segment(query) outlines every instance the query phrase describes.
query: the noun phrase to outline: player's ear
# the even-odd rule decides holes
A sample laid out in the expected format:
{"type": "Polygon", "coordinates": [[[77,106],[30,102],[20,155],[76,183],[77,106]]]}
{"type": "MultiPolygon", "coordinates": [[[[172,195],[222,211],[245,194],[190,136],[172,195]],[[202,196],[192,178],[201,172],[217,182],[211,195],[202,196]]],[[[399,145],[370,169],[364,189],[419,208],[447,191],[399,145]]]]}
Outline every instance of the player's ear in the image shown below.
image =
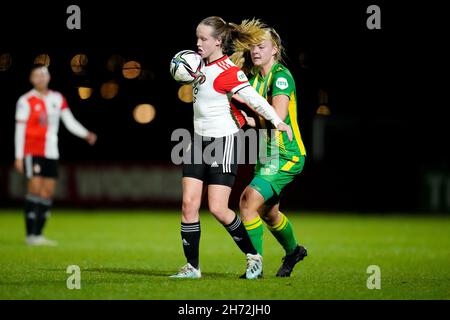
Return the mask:
{"type": "Polygon", "coordinates": [[[272,51],[272,56],[276,56],[278,54],[279,50],[280,49],[276,46],[273,46],[272,51]]]}

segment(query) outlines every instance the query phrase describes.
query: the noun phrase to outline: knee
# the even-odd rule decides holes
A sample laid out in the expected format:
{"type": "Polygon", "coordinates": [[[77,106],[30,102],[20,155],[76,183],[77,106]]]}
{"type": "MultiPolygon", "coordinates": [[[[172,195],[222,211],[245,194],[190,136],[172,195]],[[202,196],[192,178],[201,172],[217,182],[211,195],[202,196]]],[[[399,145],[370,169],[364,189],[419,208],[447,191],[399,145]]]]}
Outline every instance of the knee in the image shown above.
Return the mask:
{"type": "Polygon", "coordinates": [[[270,211],[261,216],[262,219],[267,225],[272,226],[276,225],[278,221],[279,216],[279,212],[270,212],[270,211]]]}
{"type": "Polygon", "coordinates": [[[48,200],[52,199],[54,195],[54,191],[48,188],[42,188],[39,193],[40,197],[44,199],[48,199],[48,200]]]}
{"type": "Polygon", "coordinates": [[[198,211],[200,207],[200,201],[197,200],[193,198],[183,198],[182,207],[182,212],[184,219],[184,220],[189,221],[193,219],[197,219],[198,215],[198,211]]]}
{"type": "Polygon", "coordinates": [[[245,192],[241,195],[240,199],[239,206],[241,213],[245,213],[243,212],[247,211],[249,203],[248,198],[247,192],[245,192]]]}
{"type": "Polygon", "coordinates": [[[212,202],[210,202],[209,205],[209,210],[215,217],[218,220],[222,223],[228,223],[230,210],[227,206],[220,204],[212,202]]]}
{"type": "Polygon", "coordinates": [[[252,213],[256,212],[259,208],[259,207],[251,198],[251,194],[247,191],[243,193],[240,199],[239,206],[240,211],[242,215],[246,215],[248,213],[252,213]]]}

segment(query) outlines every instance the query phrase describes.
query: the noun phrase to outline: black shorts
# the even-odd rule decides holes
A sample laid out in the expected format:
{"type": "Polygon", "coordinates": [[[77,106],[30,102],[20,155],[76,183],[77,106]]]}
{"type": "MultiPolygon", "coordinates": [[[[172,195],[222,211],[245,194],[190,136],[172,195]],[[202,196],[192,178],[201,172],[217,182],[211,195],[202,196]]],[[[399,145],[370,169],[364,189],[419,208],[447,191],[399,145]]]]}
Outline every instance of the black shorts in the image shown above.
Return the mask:
{"type": "Polygon", "coordinates": [[[48,178],[57,178],[58,174],[58,161],[54,159],[49,159],[44,157],[28,155],[24,159],[24,168],[25,176],[29,179],[35,176],[38,176],[48,178]]]}
{"type": "Polygon", "coordinates": [[[183,177],[190,177],[202,180],[206,185],[215,184],[233,187],[238,170],[237,151],[237,135],[233,135],[217,138],[205,137],[195,134],[191,142],[184,151],[185,154],[183,164],[183,177]]]}

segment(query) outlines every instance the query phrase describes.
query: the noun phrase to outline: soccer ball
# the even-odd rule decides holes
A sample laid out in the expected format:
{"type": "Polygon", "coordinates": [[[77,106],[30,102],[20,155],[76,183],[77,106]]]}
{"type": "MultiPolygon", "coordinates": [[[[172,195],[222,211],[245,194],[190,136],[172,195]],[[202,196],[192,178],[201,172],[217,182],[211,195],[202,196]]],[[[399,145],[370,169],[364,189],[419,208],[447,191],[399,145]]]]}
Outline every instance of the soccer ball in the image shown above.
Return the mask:
{"type": "Polygon", "coordinates": [[[173,78],[178,82],[182,84],[190,84],[196,82],[202,82],[206,79],[202,71],[204,67],[204,63],[202,57],[194,51],[190,50],[184,50],[177,53],[172,59],[170,63],[170,72],[173,78]]]}

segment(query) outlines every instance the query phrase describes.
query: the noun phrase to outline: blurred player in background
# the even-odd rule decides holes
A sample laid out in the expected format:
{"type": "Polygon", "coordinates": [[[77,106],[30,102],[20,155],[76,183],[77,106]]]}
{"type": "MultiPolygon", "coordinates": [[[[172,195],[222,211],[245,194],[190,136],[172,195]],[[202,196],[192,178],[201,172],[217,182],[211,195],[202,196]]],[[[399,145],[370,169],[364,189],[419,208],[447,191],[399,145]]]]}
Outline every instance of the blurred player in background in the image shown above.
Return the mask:
{"type": "Polygon", "coordinates": [[[264,33],[254,26],[255,21],[245,21],[240,25],[228,23],[219,17],[207,17],[199,24],[196,31],[198,52],[207,64],[204,69],[205,81],[194,84],[194,130],[201,143],[192,142],[190,146],[191,162],[183,164],[183,175],[182,184],[183,190],[181,232],[183,248],[187,262],[173,278],[200,278],[199,255],[200,226],[199,213],[202,197],[203,187],[207,186],[209,210],[225,228],[247,258],[246,278],[253,279],[260,277],[262,266],[262,258],[255,249],[240,218],[229,207],[229,198],[238,168],[236,152],[236,136],[241,126],[242,115],[230,104],[231,96],[237,95],[280,130],[287,131],[287,137],[292,135],[291,129],[278,116],[272,107],[252,87],[244,73],[234,65],[227,55],[233,49],[235,41],[249,47],[262,41],[264,33]],[[204,160],[203,151],[212,143],[222,145],[223,149],[222,157],[209,164],[204,160]],[[195,163],[194,152],[200,149],[201,163],[195,163]]]}
{"type": "MultiPolygon", "coordinates": [[[[235,55],[231,57],[250,77],[250,83],[273,107],[280,118],[287,124],[291,126],[294,136],[291,142],[284,132],[277,132],[277,139],[271,140],[270,135],[266,134],[267,150],[278,150],[278,159],[263,164],[258,160],[254,170],[254,178],[241,195],[240,206],[241,217],[253,243],[259,254],[263,254],[263,225],[261,219],[267,224],[268,228],[284,249],[286,254],[276,276],[281,277],[289,277],[295,265],[307,255],[306,249],[298,244],[290,221],[280,210],[280,196],[284,188],[297,176],[302,172],[306,155],[306,151],[301,136],[297,119],[297,100],[294,80],[289,70],[281,63],[283,50],[280,37],[274,29],[266,27],[265,38],[261,43],[252,46],[250,50],[243,48],[237,48],[235,55]]],[[[274,128],[261,117],[261,128],[273,129],[274,128]]],[[[246,117],[248,123],[252,124],[252,120],[246,117]]]]}
{"type": "Polygon", "coordinates": [[[71,133],[86,140],[90,145],[95,144],[97,136],[83,127],[73,116],[63,95],[48,88],[50,77],[48,68],[43,65],[34,65],[31,70],[30,79],[33,89],[21,96],[16,105],[15,152],[15,167],[18,172],[25,175],[27,182],[27,193],[25,197],[26,244],[31,245],[56,245],[55,241],[48,240],[43,235],[43,230],[51,208],[58,173],[57,162],[59,157],[58,146],[58,133],[60,118],[71,133]]]}

